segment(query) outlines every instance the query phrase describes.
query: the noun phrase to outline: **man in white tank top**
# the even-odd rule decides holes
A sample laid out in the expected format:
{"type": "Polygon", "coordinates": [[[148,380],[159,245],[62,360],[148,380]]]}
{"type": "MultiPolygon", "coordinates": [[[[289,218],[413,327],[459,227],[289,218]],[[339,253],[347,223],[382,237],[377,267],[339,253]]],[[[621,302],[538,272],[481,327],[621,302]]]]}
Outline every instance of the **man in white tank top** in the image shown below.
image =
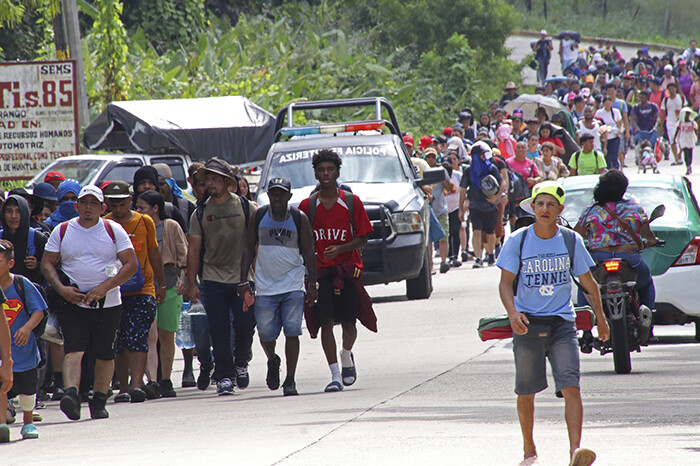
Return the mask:
{"type": "MultiPolygon", "coordinates": [[[[256,291],[255,314],[260,341],[268,359],[267,382],[268,388],[275,390],[279,388],[281,359],[275,352],[276,341],[283,328],[285,336],[286,377],[282,386],[284,396],[298,395],[294,378],[299,354],[299,337],[302,333],[302,324],[305,299],[314,303],[317,298],[316,263],[312,233],[308,217],[296,208],[288,205],[291,196],[291,183],[283,178],[272,178],[268,184],[269,206],[260,207],[254,221],[249,223],[246,246],[241,263],[241,276],[247,276],[257,248],[257,258],[255,264],[255,275],[256,291]],[[308,281],[305,286],[305,272],[308,272],[308,281]]],[[[245,301],[252,298],[250,284],[240,283],[238,290],[239,296],[245,301]]]]}

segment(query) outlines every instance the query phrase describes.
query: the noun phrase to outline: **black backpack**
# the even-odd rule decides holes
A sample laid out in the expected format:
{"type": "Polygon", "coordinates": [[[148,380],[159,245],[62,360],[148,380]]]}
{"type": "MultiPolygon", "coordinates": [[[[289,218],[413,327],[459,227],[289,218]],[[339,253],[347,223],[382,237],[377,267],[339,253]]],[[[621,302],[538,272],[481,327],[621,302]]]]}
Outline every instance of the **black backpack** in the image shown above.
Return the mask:
{"type": "MultiPolygon", "coordinates": [[[[31,317],[31,315],[27,309],[26,298],[24,283],[24,277],[18,274],[14,274],[13,284],[23,304],[25,310],[31,317]]],[[[42,311],[44,311],[44,315],[41,321],[34,327],[33,332],[37,339],[41,338],[45,332],[47,321],[48,321],[49,311],[48,307],[42,311]]],[[[42,296],[45,302],[47,301],[47,297],[43,288],[38,284],[29,280],[32,283],[42,296]]]]}
{"type": "MultiPolygon", "coordinates": [[[[300,254],[304,255],[303,254],[301,235],[301,212],[298,208],[293,206],[289,206],[291,216],[294,222],[297,231],[298,247],[300,254]]],[[[256,235],[259,228],[259,226],[264,216],[269,210],[269,205],[266,205],[259,208],[256,212],[255,221],[256,235]]]]}

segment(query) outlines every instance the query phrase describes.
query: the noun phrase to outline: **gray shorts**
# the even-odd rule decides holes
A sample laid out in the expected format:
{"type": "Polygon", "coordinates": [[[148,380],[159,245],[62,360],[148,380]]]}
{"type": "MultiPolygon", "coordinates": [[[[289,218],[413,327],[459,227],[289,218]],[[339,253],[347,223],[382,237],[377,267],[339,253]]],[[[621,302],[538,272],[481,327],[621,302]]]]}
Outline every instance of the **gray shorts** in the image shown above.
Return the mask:
{"type": "Polygon", "coordinates": [[[545,359],[549,359],[555,384],[556,391],[569,387],[579,387],[580,371],[579,349],[575,323],[559,317],[536,318],[528,315],[530,322],[527,335],[513,335],[513,348],[515,360],[516,374],[515,393],[519,395],[529,395],[537,393],[547,388],[546,365],[545,359]]]}

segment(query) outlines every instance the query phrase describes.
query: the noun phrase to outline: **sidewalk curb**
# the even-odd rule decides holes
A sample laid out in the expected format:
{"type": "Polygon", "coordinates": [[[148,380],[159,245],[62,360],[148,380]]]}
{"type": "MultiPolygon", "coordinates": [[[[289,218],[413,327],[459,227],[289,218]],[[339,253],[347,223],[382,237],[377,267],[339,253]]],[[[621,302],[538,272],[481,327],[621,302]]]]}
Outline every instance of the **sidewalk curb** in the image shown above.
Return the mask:
{"type": "MultiPolygon", "coordinates": [[[[591,42],[596,42],[599,40],[609,40],[612,44],[617,45],[633,47],[644,47],[661,51],[668,51],[681,52],[685,50],[685,48],[671,45],[622,40],[618,39],[604,38],[581,36],[582,41],[591,42]]],[[[510,34],[515,35],[536,37],[540,36],[539,32],[535,31],[519,30],[515,30],[510,34]]]]}

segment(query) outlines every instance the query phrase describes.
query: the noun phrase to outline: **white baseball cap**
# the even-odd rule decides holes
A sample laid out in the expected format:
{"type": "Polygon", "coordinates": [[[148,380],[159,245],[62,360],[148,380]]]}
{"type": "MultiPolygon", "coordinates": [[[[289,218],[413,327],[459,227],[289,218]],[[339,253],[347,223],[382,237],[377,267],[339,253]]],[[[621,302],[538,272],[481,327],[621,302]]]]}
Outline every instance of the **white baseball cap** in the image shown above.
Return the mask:
{"type": "Polygon", "coordinates": [[[78,199],[91,195],[98,199],[100,202],[104,202],[104,198],[102,190],[93,185],[89,185],[82,188],[78,196],[78,199]]]}
{"type": "Polygon", "coordinates": [[[540,32],[541,35],[547,35],[547,31],[544,29],[543,28],[540,32]]]}

